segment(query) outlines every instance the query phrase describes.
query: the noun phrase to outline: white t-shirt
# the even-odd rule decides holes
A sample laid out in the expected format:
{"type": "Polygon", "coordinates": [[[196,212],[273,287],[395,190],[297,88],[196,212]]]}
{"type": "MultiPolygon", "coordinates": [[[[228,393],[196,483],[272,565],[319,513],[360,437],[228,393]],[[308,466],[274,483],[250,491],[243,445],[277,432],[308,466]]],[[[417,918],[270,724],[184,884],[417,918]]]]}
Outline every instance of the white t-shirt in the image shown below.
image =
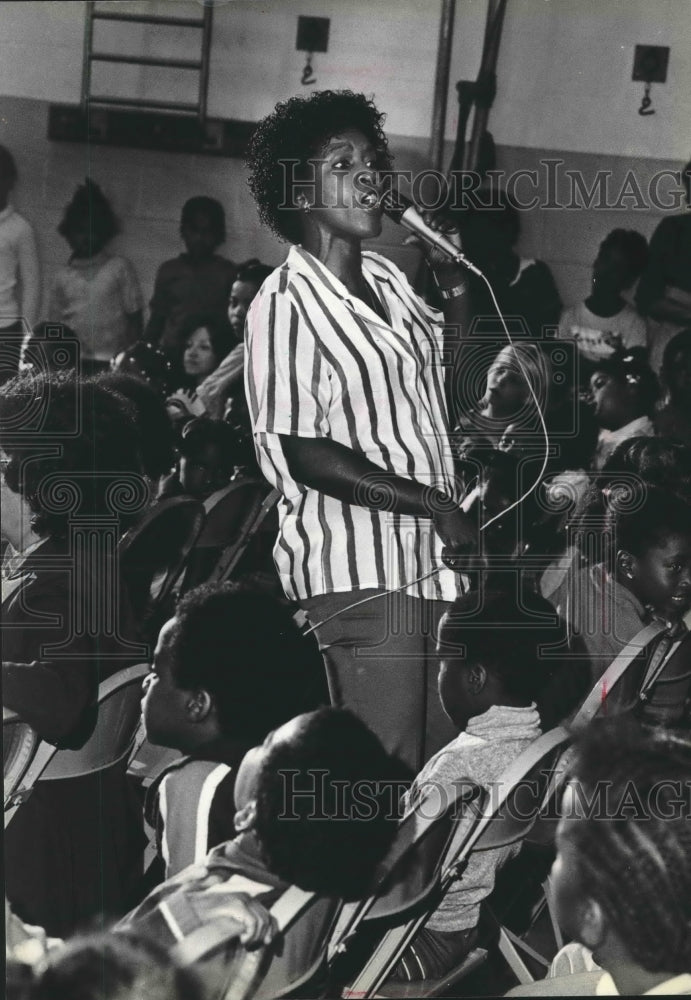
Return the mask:
{"type": "Polygon", "coordinates": [[[29,223],[9,205],[0,214],[0,328],[11,326],[22,316],[32,325],[37,318],[40,283],[39,265],[34,234],[29,223]],[[18,286],[21,282],[21,302],[18,286]]]}
{"type": "Polygon", "coordinates": [[[582,302],[577,305],[564,310],[559,323],[559,337],[574,339],[582,355],[590,361],[599,361],[612,355],[617,348],[647,347],[646,322],[630,305],[625,304],[621,311],[610,317],[597,316],[582,302]]]}
{"type": "Polygon", "coordinates": [[[49,309],[50,321],[65,323],[75,332],[81,343],[84,359],[107,361],[129,346],[128,317],[142,309],[142,297],[136,271],[127,259],[102,252],[87,260],[73,259],[58,272],[53,286],[49,309]]]}

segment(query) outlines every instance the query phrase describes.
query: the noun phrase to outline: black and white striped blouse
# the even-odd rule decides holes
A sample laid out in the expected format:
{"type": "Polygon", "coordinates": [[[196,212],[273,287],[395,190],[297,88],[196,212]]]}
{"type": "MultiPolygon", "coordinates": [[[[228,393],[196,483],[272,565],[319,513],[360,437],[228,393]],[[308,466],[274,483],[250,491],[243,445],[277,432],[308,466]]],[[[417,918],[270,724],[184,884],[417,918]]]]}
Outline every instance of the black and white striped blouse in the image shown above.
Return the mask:
{"type": "Polygon", "coordinates": [[[362,253],[363,274],[389,319],[388,323],[348,290],[324,265],[300,247],[292,247],[285,263],[267,279],[252,304],[247,317],[245,379],[258,459],[266,478],[281,491],[279,536],[273,554],[287,596],[292,599],[378,587],[393,590],[409,582],[408,594],[433,599],[453,600],[457,593],[455,575],[441,563],[442,543],[429,520],[385,511],[386,499],[362,483],[362,506],[350,505],[294,482],[289,472],[278,435],[333,439],[363,455],[384,470],[454,494],[453,462],[449,446],[442,357],[442,317],[415,294],[399,268],[375,252],[362,253]],[[418,585],[412,583],[435,567],[440,571],[418,585]]]}

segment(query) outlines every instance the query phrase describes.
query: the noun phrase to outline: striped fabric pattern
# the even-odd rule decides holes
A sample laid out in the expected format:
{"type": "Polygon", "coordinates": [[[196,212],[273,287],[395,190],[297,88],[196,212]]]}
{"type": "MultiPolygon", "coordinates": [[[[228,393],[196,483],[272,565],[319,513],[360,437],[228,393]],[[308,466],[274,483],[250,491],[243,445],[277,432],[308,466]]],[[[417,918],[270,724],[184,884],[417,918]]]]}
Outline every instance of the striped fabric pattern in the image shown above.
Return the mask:
{"type": "Polygon", "coordinates": [[[363,274],[388,318],[388,323],[347,289],[326,267],[300,247],[292,247],[285,263],[268,278],[250,308],[247,319],[245,379],[258,459],[265,477],[281,492],[279,536],[273,553],[286,595],[294,601],[322,594],[374,588],[396,589],[439,567],[439,573],[407,589],[410,596],[453,601],[457,592],[455,575],[441,563],[442,543],[428,519],[392,514],[363,482],[361,506],[350,505],[298,484],[290,476],[278,435],[332,439],[365,456],[384,470],[454,494],[453,462],[449,446],[442,360],[442,316],[419,299],[400,270],[377,253],[363,252],[363,274]]]}

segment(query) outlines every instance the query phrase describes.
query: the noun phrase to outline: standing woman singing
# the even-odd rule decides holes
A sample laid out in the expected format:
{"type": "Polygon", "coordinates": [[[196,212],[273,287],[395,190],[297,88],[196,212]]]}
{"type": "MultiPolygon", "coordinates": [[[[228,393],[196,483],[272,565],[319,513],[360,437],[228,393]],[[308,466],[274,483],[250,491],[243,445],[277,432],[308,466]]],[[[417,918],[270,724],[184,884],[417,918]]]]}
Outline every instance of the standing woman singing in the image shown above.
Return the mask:
{"type": "MultiPolygon", "coordinates": [[[[353,709],[394,753],[415,770],[454,735],[440,707],[436,691],[435,636],[439,619],[457,595],[456,575],[442,562],[442,549],[457,552],[476,545],[477,529],[458,508],[450,449],[441,352],[444,322],[461,326],[464,320],[464,277],[459,267],[436,256],[430,258],[445,305],[443,316],[418,298],[399,269],[379,254],[362,250],[362,241],[378,237],[382,227],[380,172],[391,167],[382,115],[363,94],[325,91],[281,103],[258,125],[249,150],[250,184],[262,221],[292,246],[286,260],[264,283],[248,312],[246,328],[246,388],[258,457],[264,474],[281,492],[279,536],[273,554],[287,597],[300,603],[315,631],[325,660],[332,702],[353,709]]],[[[449,223],[430,220],[432,226],[455,234],[449,223]]]]}

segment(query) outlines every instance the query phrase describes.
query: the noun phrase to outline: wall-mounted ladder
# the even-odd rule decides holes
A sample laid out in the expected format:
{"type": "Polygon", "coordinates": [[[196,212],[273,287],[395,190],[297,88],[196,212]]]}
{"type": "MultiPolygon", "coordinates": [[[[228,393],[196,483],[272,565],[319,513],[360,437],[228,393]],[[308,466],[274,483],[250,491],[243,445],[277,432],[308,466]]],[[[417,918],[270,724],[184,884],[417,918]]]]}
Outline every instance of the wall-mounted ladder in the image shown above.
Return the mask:
{"type": "Polygon", "coordinates": [[[131,13],[97,7],[94,0],[88,0],[86,15],[83,73],[82,78],[82,107],[93,106],[111,106],[120,108],[172,112],[195,115],[203,122],[206,116],[213,6],[206,4],[201,8],[202,16],[191,18],[131,13]],[[91,94],[93,63],[118,63],[133,66],[142,66],[175,69],[198,74],[198,97],[196,102],[158,100],[139,97],[120,97],[91,94]],[[198,58],[175,58],[102,52],[93,50],[94,24],[98,21],[185,28],[201,30],[201,50],[198,58]]]}

